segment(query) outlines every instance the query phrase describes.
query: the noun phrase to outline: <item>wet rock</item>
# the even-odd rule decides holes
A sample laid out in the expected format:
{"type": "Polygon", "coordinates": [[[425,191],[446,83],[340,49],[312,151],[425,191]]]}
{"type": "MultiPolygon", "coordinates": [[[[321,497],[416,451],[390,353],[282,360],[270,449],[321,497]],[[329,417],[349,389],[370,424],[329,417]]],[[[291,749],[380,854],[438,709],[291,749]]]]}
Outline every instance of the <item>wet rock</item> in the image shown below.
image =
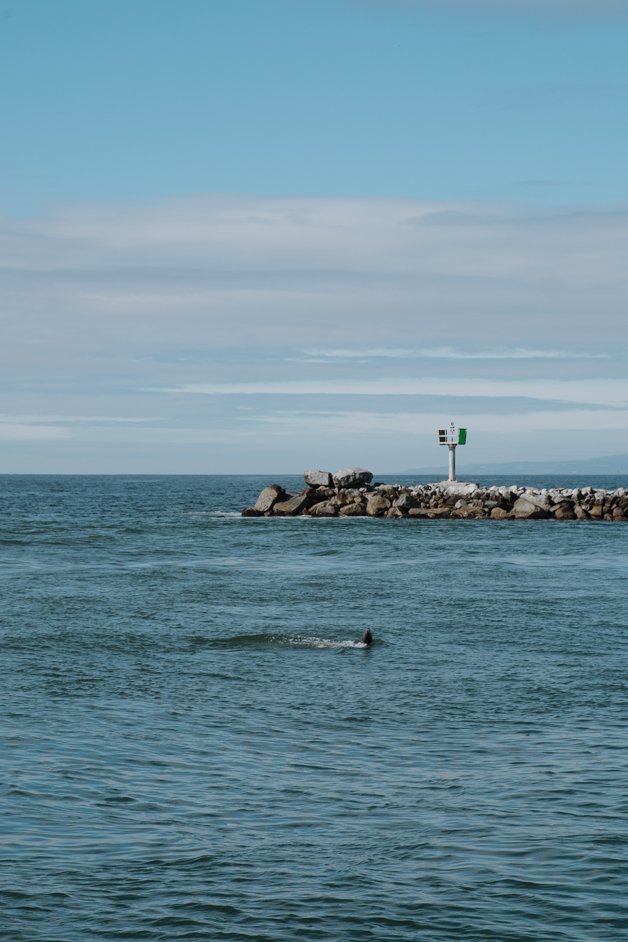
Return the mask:
{"type": "Polygon", "coordinates": [[[529,491],[525,491],[515,502],[512,509],[513,516],[518,519],[544,519],[550,516],[549,509],[549,502],[546,496],[533,493],[529,491]]]}
{"type": "Polygon", "coordinates": [[[590,487],[537,489],[531,487],[509,486],[480,487],[474,483],[452,482],[424,485],[381,484],[375,485],[364,482],[373,476],[362,469],[351,468],[336,473],[336,478],[348,483],[338,484],[328,472],[306,471],[307,486],[299,495],[289,494],[277,483],[262,489],[255,505],[242,510],[243,516],[283,516],[305,514],[316,516],[362,516],[397,518],[432,518],[503,519],[616,520],[628,520],[628,492],[624,487],[609,491],[590,487]]]}
{"type": "Polygon", "coordinates": [[[339,516],[348,517],[361,516],[365,515],[365,505],[360,501],[343,505],[339,510],[339,516]]]}
{"type": "Polygon", "coordinates": [[[338,515],[338,508],[334,502],[330,500],[327,501],[319,502],[310,507],[307,512],[310,516],[317,517],[334,517],[338,515]]]}
{"type": "Polygon", "coordinates": [[[311,498],[306,492],[298,495],[293,496],[288,500],[275,503],[272,509],[275,515],[284,516],[292,516],[300,514],[311,504],[311,498]]]}
{"type": "Polygon", "coordinates": [[[497,506],[492,509],[490,513],[490,519],[500,520],[512,518],[512,513],[500,506],[497,506]]]}
{"type": "Polygon", "coordinates": [[[264,513],[272,509],[277,502],[283,500],[288,496],[283,488],[277,484],[273,484],[264,488],[261,492],[254,506],[254,510],[264,513]]]}
{"type": "Polygon", "coordinates": [[[573,507],[570,502],[562,502],[553,509],[553,515],[557,520],[576,519],[573,507]]]}

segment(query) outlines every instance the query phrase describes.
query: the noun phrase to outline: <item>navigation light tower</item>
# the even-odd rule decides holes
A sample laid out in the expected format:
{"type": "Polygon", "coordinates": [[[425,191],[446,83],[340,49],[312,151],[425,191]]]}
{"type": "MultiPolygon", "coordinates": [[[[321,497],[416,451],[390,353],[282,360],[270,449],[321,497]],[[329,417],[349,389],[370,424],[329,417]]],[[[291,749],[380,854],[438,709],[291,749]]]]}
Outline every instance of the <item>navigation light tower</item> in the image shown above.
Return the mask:
{"type": "Polygon", "coordinates": [[[466,444],[467,428],[462,428],[456,429],[453,420],[448,428],[442,428],[438,429],[439,445],[447,445],[449,452],[449,458],[448,481],[452,482],[456,480],[455,455],[456,446],[466,444]]]}

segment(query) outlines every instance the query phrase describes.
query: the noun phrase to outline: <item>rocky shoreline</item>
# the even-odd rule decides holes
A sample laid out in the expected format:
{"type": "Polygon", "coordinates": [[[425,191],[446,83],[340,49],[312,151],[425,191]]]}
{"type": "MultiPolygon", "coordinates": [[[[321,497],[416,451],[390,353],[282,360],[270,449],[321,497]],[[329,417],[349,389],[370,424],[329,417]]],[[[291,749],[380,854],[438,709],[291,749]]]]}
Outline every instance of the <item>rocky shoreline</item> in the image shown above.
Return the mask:
{"type": "Polygon", "coordinates": [[[392,484],[372,484],[373,474],[363,469],[353,468],[336,472],[308,471],[304,475],[306,487],[299,493],[288,493],[280,484],[272,484],[262,490],[254,506],[243,509],[242,516],[380,517],[392,519],[411,519],[440,518],[504,520],[511,519],[598,520],[617,521],[628,520],[628,491],[623,488],[604,490],[591,487],[539,489],[515,485],[482,487],[476,483],[448,482],[414,485],[392,484]]]}

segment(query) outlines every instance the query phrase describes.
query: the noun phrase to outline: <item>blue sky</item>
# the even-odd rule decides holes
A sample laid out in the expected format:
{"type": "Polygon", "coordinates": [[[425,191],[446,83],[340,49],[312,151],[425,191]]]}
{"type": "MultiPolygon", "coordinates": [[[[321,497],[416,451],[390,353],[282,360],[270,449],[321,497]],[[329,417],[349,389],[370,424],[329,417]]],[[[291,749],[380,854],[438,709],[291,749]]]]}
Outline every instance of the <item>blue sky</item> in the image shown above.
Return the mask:
{"type": "Polygon", "coordinates": [[[628,451],[627,312],[628,2],[351,0],[106,0],[0,0],[0,320],[0,425],[4,470],[20,472],[298,472],[309,466],[365,465],[381,473],[440,462],[434,429],[451,419],[469,427],[468,461],[586,457],[628,451]]]}

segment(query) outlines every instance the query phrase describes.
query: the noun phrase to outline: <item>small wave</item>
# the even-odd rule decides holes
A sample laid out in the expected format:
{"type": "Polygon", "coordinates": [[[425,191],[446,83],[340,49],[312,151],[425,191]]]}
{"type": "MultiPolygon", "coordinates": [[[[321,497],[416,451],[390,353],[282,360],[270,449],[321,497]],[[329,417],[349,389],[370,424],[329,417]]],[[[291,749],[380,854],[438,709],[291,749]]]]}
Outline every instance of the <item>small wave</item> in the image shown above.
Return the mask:
{"type": "Polygon", "coordinates": [[[190,639],[191,643],[197,646],[215,647],[225,649],[275,646],[322,649],[337,649],[358,648],[363,649],[369,647],[364,642],[357,640],[337,640],[314,636],[271,633],[261,633],[228,637],[209,638],[202,636],[195,636],[190,639]]]}

